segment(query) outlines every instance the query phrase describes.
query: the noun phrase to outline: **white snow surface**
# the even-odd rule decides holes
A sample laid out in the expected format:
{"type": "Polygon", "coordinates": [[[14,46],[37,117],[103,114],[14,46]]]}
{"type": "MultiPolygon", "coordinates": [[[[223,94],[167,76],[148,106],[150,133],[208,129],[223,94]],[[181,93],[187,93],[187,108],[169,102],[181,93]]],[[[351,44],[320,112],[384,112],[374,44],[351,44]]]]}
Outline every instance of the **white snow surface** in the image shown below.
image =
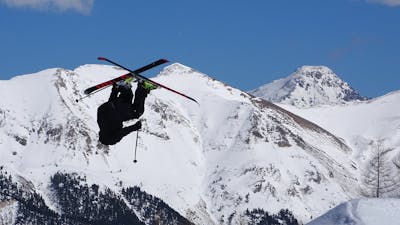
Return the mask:
{"type": "MultiPolygon", "coordinates": [[[[354,150],[352,155],[350,156],[352,161],[357,162],[356,166],[361,170],[365,167],[367,162],[375,148],[374,145],[381,140],[384,148],[394,149],[390,153],[389,157],[389,162],[393,163],[395,168],[399,168],[400,162],[400,91],[395,91],[380,97],[363,102],[353,102],[337,105],[326,105],[307,108],[300,108],[283,104],[280,104],[280,106],[317,124],[339,137],[343,138],[348,145],[354,150]]],[[[400,199],[361,199],[342,204],[309,224],[324,224],[328,225],[332,224],[377,225],[386,225],[399,224],[400,218],[400,199]]]]}
{"type": "Polygon", "coordinates": [[[17,202],[15,201],[3,201],[5,202],[0,202],[0,224],[14,224],[17,216],[16,213],[18,206],[17,202]]]}
{"type": "Polygon", "coordinates": [[[300,108],[282,104],[278,104],[282,107],[321,126],[335,135],[344,139],[347,144],[353,149],[352,159],[362,165],[365,160],[367,160],[373,150],[373,143],[376,143],[382,139],[385,148],[391,148],[395,149],[391,153],[392,160],[396,165],[400,165],[400,91],[395,91],[381,97],[362,102],[354,102],[338,105],[329,106],[327,105],[308,108],[300,108]]]}
{"type": "Polygon", "coordinates": [[[332,105],[355,100],[365,100],[366,98],[361,96],[346,82],[337,76],[332,70],[325,66],[302,66],[289,76],[285,78],[276,80],[249,92],[254,95],[276,103],[292,105],[303,108],[320,105],[332,105]]]}
{"type": "MultiPolygon", "coordinates": [[[[294,106],[294,112],[310,119],[312,123],[260,98],[255,98],[239,90],[226,85],[184,65],[176,63],[165,68],[154,80],[184,93],[198,100],[199,105],[164,89],[158,89],[151,92],[146,101],[146,111],[142,117],[143,128],[139,135],[138,164],[132,163],[136,134],[131,134],[115,145],[107,147],[98,142],[98,129],[96,121],[97,107],[109,98],[109,88],[77,103],[75,99],[83,96],[83,90],[93,85],[118,76],[127,72],[111,66],[97,65],[84,65],[72,71],[61,69],[51,69],[0,82],[0,163],[7,171],[31,182],[35,189],[44,196],[46,203],[57,211],[57,206],[52,200],[48,186],[50,177],[57,171],[74,172],[86,175],[88,181],[110,188],[119,193],[122,187],[137,185],[150,194],[159,197],[184,216],[198,224],[228,224],[230,219],[232,224],[240,224],[242,213],[247,209],[261,208],[271,213],[288,208],[302,222],[307,222],[341,203],[359,196],[357,176],[359,176],[358,163],[361,153],[357,145],[362,139],[357,139],[357,132],[361,132],[364,139],[369,133],[358,127],[346,129],[339,125],[331,127],[339,121],[316,116],[320,113],[330,115],[332,108],[319,108],[302,111],[294,106]]],[[[357,109],[359,114],[346,119],[368,127],[367,123],[362,123],[361,118],[375,118],[383,126],[388,125],[389,129],[382,129],[381,133],[391,137],[391,143],[399,145],[399,117],[385,108],[373,114],[372,108],[357,109]]],[[[391,97],[365,104],[390,105],[398,112],[398,93],[391,97]]],[[[343,108],[343,115],[352,114],[343,108]]],[[[371,128],[369,132],[374,135],[378,132],[371,128]]],[[[364,105],[354,104],[353,110],[364,105]]],[[[341,106],[334,106],[339,113],[341,106]]]]}
{"type": "Polygon", "coordinates": [[[400,199],[357,199],[344,203],[343,203],[318,218],[307,224],[308,225],[392,225],[399,224],[400,218],[400,199]]]}

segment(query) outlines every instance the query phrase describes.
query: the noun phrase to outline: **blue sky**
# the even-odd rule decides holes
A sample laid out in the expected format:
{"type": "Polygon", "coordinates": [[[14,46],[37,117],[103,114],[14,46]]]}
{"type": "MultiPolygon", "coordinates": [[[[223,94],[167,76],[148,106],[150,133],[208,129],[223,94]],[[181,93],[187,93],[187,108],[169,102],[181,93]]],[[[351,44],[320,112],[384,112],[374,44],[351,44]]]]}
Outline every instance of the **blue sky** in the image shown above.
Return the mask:
{"type": "MultiPolygon", "coordinates": [[[[105,56],[134,69],[158,58],[166,58],[171,61],[185,64],[242,90],[249,90],[290,74],[298,67],[304,65],[326,65],[361,93],[370,97],[380,96],[394,90],[400,90],[400,0],[229,0],[205,0],[201,1],[187,0],[129,0],[109,1],[87,0],[0,0],[0,79],[7,79],[16,75],[36,72],[44,69],[58,67],[73,69],[81,65],[91,63],[103,63],[96,60],[97,56],[105,56]]],[[[148,76],[156,75],[154,71],[144,74],[148,76]]]]}

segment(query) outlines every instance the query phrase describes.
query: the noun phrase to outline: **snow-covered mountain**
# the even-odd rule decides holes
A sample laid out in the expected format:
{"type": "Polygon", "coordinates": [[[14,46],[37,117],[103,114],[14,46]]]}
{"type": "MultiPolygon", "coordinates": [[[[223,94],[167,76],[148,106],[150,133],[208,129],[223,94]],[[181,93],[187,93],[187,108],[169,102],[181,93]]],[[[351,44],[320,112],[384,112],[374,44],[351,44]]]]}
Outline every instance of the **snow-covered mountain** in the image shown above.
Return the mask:
{"type": "MultiPolygon", "coordinates": [[[[383,96],[363,102],[353,102],[339,105],[329,106],[327,105],[308,108],[300,108],[283,104],[280,104],[280,106],[321,126],[337,136],[341,136],[354,152],[352,157],[354,161],[358,162],[361,171],[367,169],[368,163],[379,147],[383,151],[389,150],[386,155],[389,168],[397,175],[400,171],[400,117],[398,112],[400,111],[400,91],[395,91],[383,96]]],[[[399,181],[396,185],[395,193],[387,193],[391,197],[400,197],[399,190],[399,181]]],[[[391,179],[395,181],[399,179],[395,174],[391,179]]]]}
{"type": "MultiPolygon", "coordinates": [[[[307,108],[303,108],[282,104],[280,106],[315,123],[328,130],[334,134],[343,138],[345,142],[354,150],[351,157],[353,161],[357,162],[360,173],[358,179],[360,185],[360,189],[370,189],[370,187],[364,183],[364,178],[370,174],[371,160],[379,149],[383,152],[388,152],[383,155],[387,158],[384,162],[385,166],[380,169],[381,173],[389,176],[387,182],[382,177],[380,195],[384,197],[393,197],[397,199],[377,199],[373,200],[369,199],[357,200],[342,204],[309,224],[366,224],[364,225],[380,224],[389,225],[398,223],[400,189],[399,177],[400,169],[400,117],[398,112],[400,111],[400,91],[396,91],[380,97],[361,102],[353,102],[337,105],[324,105],[307,108]]],[[[372,197],[376,197],[376,183],[373,189],[365,191],[365,193],[372,191],[372,197]]]]}
{"type": "Polygon", "coordinates": [[[302,66],[289,76],[285,78],[273,81],[272,83],[266,84],[256,89],[249,92],[254,95],[276,103],[279,103],[293,105],[299,107],[307,107],[326,104],[335,104],[358,100],[367,100],[367,98],[362,96],[347,83],[341,79],[330,69],[324,66],[302,66]]]}
{"type": "Polygon", "coordinates": [[[307,225],[376,225],[391,225],[398,224],[400,220],[400,199],[357,199],[341,204],[320,217],[309,223],[307,225]]]}
{"type": "Polygon", "coordinates": [[[82,97],[83,89],[126,72],[114,67],[98,65],[84,65],[72,71],[62,69],[51,69],[0,82],[0,199],[0,220],[16,224],[22,221],[49,223],[55,220],[61,220],[68,224],[98,224],[102,222],[125,224],[126,221],[148,224],[162,223],[167,224],[261,224],[267,220],[274,220],[289,224],[305,223],[343,202],[360,196],[359,181],[360,172],[358,159],[359,151],[354,144],[283,108],[224,84],[186,66],[177,63],[166,67],[154,80],[188,94],[199,101],[199,105],[163,89],[154,90],[147,98],[142,130],[139,134],[138,164],[132,163],[136,134],[132,134],[113,146],[103,146],[97,140],[96,108],[108,98],[109,90],[102,91],[77,103],[75,99],[82,97]]]}

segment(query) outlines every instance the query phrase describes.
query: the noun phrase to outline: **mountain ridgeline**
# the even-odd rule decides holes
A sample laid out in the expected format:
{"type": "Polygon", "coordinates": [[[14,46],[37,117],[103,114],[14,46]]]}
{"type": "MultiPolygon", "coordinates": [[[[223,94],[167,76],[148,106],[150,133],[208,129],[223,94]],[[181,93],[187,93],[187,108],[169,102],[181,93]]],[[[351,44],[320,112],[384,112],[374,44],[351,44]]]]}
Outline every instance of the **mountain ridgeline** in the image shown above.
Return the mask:
{"type": "Polygon", "coordinates": [[[289,76],[285,78],[273,81],[273,82],[262,86],[249,92],[252,94],[273,102],[292,105],[299,107],[309,107],[326,104],[336,104],[354,101],[364,101],[369,98],[362,96],[347,83],[341,79],[331,70],[327,67],[323,66],[302,66],[289,76]]]}

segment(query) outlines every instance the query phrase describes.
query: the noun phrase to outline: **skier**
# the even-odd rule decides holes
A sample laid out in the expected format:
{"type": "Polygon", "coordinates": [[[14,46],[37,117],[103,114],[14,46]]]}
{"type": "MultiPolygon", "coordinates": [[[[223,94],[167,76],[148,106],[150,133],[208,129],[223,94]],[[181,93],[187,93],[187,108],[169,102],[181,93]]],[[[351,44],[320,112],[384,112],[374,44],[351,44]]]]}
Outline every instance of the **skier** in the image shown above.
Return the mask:
{"type": "Polygon", "coordinates": [[[109,145],[113,145],[120,141],[125,136],[132,132],[140,129],[142,125],[140,121],[136,122],[134,125],[123,127],[123,122],[126,121],[139,118],[143,114],[145,99],[150,91],[157,88],[156,84],[146,81],[139,81],[136,89],[134,102],[132,104],[133,96],[132,87],[130,83],[126,81],[121,81],[113,84],[112,90],[108,101],[99,106],[97,113],[97,122],[100,128],[99,135],[99,140],[102,144],[109,145]]]}

